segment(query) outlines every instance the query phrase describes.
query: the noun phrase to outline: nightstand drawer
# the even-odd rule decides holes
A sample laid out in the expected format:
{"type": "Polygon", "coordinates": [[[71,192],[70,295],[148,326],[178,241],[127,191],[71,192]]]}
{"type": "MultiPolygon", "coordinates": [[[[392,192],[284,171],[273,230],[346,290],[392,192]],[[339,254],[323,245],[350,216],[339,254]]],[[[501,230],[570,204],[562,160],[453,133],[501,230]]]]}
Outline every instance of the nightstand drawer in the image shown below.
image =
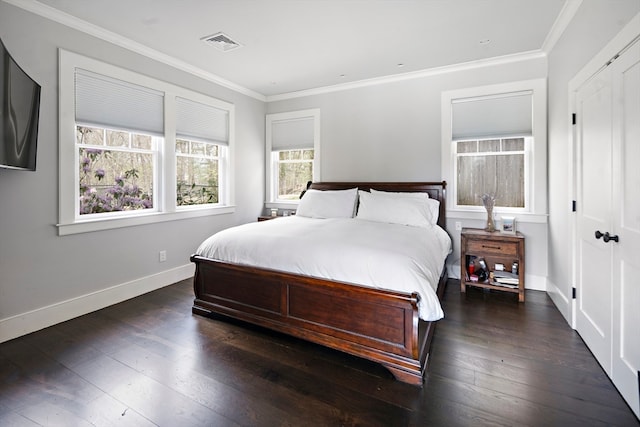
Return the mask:
{"type": "Polygon", "coordinates": [[[488,241],[475,240],[472,239],[467,241],[466,254],[483,254],[492,255],[511,256],[516,257],[518,250],[518,244],[514,242],[488,241]]]}

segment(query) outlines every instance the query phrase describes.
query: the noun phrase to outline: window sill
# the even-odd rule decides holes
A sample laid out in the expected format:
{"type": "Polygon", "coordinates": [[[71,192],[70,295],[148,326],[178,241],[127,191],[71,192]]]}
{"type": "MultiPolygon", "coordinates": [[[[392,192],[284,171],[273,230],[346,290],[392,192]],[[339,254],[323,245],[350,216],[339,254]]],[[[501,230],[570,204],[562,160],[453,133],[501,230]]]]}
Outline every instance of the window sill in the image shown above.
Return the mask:
{"type": "Polygon", "coordinates": [[[296,210],[299,204],[299,200],[295,200],[297,201],[291,201],[287,202],[283,201],[275,202],[265,202],[265,208],[270,209],[270,208],[274,208],[288,210],[296,210]]]}
{"type": "MultiPolygon", "coordinates": [[[[533,223],[546,224],[548,221],[548,214],[540,214],[525,212],[520,212],[516,213],[512,212],[501,212],[497,209],[494,213],[495,218],[498,219],[502,216],[508,216],[515,217],[518,222],[525,223],[533,223]]],[[[488,217],[486,211],[451,210],[447,210],[447,219],[463,219],[484,220],[488,217]]]]}
{"type": "Polygon", "coordinates": [[[235,213],[235,206],[223,206],[221,207],[216,207],[184,210],[176,212],[158,212],[125,217],[100,219],[80,220],[73,223],[61,224],[57,224],[58,234],[60,236],[91,232],[142,225],[201,217],[235,213]]]}

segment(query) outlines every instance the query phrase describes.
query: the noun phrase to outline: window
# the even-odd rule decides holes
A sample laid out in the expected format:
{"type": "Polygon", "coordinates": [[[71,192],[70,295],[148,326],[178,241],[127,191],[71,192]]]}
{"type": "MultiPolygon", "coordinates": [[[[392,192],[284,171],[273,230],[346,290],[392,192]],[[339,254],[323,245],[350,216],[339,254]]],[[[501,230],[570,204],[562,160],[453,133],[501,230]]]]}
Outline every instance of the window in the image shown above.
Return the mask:
{"type": "Polygon", "coordinates": [[[216,144],[177,139],[176,144],[176,202],[178,206],[185,206],[207,204],[216,204],[219,200],[219,174],[220,152],[224,149],[216,144]]]}
{"type": "Polygon", "coordinates": [[[483,194],[492,194],[496,200],[496,210],[516,214],[523,220],[535,222],[546,222],[546,82],[541,79],[445,92],[442,96],[442,162],[443,177],[450,185],[448,193],[448,209],[452,217],[465,218],[482,218],[485,213],[481,198],[483,194]]]}
{"type": "Polygon", "coordinates": [[[121,212],[133,210],[153,209],[154,201],[156,149],[161,140],[150,135],[135,134],[127,131],[90,127],[78,125],[76,129],[76,145],[78,152],[78,182],[79,198],[78,212],[80,216],[110,212],[121,212]]]}
{"type": "Polygon", "coordinates": [[[305,150],[290,150],[274,151],[275,162],[277,163],[277,200],[296,200],[306,187],[307,182],[313,180],[313,171],[314,149],[307,149],[305,150]]]}
{"type": "Polygon", "coordinates": [[[511,138],[468,140],[454,141],[456,153],[456,205],[461,206],[483,206],[481,196],[486,193],[493,194],[496,198],[496,206],[511,208],[526,208],[525,182],[528,172],[525,147],[532,146],[532,137],[516,137],[511,138]]]}
{"type": "Polygon", "coordinates": [[[59,235],[69,234],[199,216],[233,212],[229,167],[232,148],[233,105],[207,96],[88,58],[60,50],[60,214],[59,235]]]}
{"type": "Polygon", "coordinates": [[[306,187],[308,181],[319,180],[319,110],[305,110],[300,111],[267,115],[266,125],[267,131],[266,156],[268,160],[267,169],[267,207],[287,207],[298,202],[300,194],[306,187]]]}
{"type": "Polygon", "coordinates": [[[176,203],[179,207],[203,205],[212,205],[221,204],[226,186],[226,167],[228,155],[229,125],[228,111],[187,99],[176,97],[177,118],[175,154],[176,158],[176,203]]]}

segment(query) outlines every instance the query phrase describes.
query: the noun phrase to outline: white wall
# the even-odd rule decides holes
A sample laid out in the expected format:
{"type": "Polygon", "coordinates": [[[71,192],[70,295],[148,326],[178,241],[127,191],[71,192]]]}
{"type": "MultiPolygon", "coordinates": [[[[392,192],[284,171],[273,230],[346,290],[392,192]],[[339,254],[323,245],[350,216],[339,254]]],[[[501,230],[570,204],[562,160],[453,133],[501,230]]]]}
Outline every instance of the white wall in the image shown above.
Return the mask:
{"type": "Polygon", "coordinates": [[[548,106],[549,206],[548,290],[552,298],[569,323],[573,282],[572,273],[572,239],[573,215],[571,211],[571,202],[574,198],[572,168],[573,161],[570,136],[571,128],[569,104],[568,83],[640,10],[640,0],[585,0],[581,5],[573,19],[548,56],[549,67],[548,76],[548,106]]]}
{"type": "MultiPolygon", "coordinates": [[[[321,180],[326,181],[441,181],[441,92],[450,90],[546,77],[547,65],[545,57],[531,57],[524,60],[472,68],[335,92],[269,102],[267,108],[269,114],[318,107],[321,111],[321,180]]],[[[547,270],[547,224],[519,223],[518,229],[526,235],[527,288],[545,289],[547,270]]],[[[455,249],[448,262],[453,267],[449,274],[459,277],[459,232],[454,229],[455,220],[469,227],[484,227],[483,221],[448,217],[448,229],[453,239],[455,249]]]]}
{"type": "Polygon", "coordinates": [[[0,342],[150,289],[188,276],[192,270],[188,258],[204,238],[214,232],[235,224],[252,221],[261,213],[264,196],[264,102],[237,93],[10,5],[0,1],[0,37],[15,59],[42,87],[37,163],[37,172],[29,172],[0,169],[0,342]],[[236,157],[235,180],[237,210],[235,214],[224,215],[59,237],[55,225],[58,221],[58,144],[74,142],[58,141],[58,91],[57,47],[82,54],[203,93],[236,104],[236,157]],[[161,264],[158,260],[159,250],[167,250],[167,261],[161,264]]]}

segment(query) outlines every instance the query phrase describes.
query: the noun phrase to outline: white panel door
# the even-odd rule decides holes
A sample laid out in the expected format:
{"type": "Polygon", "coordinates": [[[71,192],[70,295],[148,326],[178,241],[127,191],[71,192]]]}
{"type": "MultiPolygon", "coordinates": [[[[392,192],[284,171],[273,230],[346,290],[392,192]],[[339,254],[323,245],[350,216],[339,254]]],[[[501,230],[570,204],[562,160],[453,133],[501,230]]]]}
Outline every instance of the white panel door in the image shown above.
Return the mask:
{"type": "Polygon", "coordinates": [[[611,347],[612,261],[612,244],[604,242],[603,237],[597,238],[595,233],[604,233],[610,230],[612,196],[611,192],[612,184],[612,114],[611,110],[612,92],[609,66],[586,83],[577,93],[577,193],[578,197],[577,222],[577,268],[576,329],[606,372],[611,376],[611,347]]]}
{"type": "Polygon", "coordinates": [[[638,417],[640,417],[639,389],[640,385],[638,377],[640,369],[640,42],[636,42],[633,46],[622,54],[611,66],[613,97],[613,206],[614,206],[612,230],[619,238],[619,242],[613,244],[613,277],[612,380],[638,417]]]}

